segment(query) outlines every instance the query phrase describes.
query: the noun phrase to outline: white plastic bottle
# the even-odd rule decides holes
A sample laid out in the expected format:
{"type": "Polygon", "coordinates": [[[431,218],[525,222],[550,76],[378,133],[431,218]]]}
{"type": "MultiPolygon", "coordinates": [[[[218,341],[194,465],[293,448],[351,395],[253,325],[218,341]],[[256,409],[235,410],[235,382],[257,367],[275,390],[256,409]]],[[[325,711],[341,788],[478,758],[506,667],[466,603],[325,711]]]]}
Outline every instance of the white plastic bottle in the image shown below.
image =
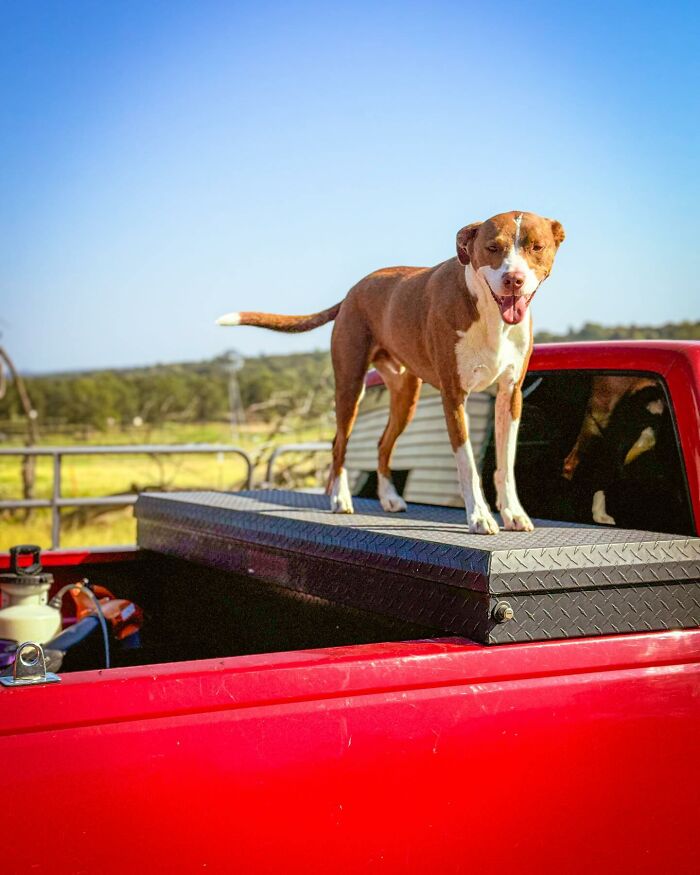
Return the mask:
{"type": "Polygon", "coordinates": [[[0,575],[0,591],[2,608],[0,610],[0,638],[12,639],[20,643],[27,641],[42,643],[47,642],[61,631],[61,615],[59,610],[48,606],[48,595],[53,579],[52,575],[43,571],[39,562],[39,548],[31,546],[11,548],[11,573],[0,575]],[[37,560],[28,567],[20,567],[19,556],[29,554],[37,560]]]}

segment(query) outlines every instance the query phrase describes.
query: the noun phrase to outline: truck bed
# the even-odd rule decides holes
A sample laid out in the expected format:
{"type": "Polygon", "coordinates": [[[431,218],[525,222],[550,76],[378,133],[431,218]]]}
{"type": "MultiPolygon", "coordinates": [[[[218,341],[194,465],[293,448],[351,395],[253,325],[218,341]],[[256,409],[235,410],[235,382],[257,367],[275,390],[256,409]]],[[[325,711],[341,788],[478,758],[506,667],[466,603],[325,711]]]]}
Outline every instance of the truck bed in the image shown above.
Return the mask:
{"type": "MultiPolygon", "coordinates": [[[[247,558],[241,542],[230,538],[232,521],[219,512],[221,550],[205,552],[196,562],[143,549],[126,554],[54,553],[43,558],[59,585],[86,577],[140,603],[145,613],[144,652],[110,670],[66,671],[57,685],[1,689],[0,766],[6,785],[40,812],[79,812],[37,837],[37,819],[18,814],[3,858],[4,872],[73,875],[77,872],[195,872],[381,873],[514,871],[539,873],[694,872],[698,766],[691,753],[699,733],[700,630],[666,631],[490,646],[459,639],[428,640],[430,632],[384,615],[349,608],[255,576],[279,568],[286,555],[292,581],[297,565],[261,512],[258,531],[278,544],[270,568],[243,575],[228,569],[231,557],[247,558]]],[[[368,588],[363,567],[346,563],[363,591],[368,588]]],[[[179,526],[179,539],[196,542],[197,527],[179,526]]],[[[394,519],[383,516],[373,524],[390,528],[394,519]]]]}

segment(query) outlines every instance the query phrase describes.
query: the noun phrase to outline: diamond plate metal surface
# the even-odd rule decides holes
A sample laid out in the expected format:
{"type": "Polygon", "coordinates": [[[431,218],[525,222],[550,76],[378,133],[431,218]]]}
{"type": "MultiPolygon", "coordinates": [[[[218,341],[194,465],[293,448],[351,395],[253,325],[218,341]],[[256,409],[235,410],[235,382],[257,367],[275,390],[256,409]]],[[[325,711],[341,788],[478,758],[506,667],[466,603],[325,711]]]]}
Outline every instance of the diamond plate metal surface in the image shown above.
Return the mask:
{"type": "MultiPolygon", "coordinates": [[[[507,599],[515,611],[513,620],[500,625],[489,624],[489,643],[497,643],[609,634],[651,631],[662,629],[685,628],[700,625],[700,579],[680,584],[671,584],[637,587],[585,589],[575,592],[538,593],[522,594],[507,599]]],[[[491,603],[492,609],[498,601],[494,599],[491,603]]]]}
{"type": "Polygon", "coordinates": [[[410,505],[407,514],[385,514],[376,500],[355,499],[355,515],[331,515],[325,495],[276,491],[234,493],[197,492],[141,495],[136,506],[139,545],[144,548],[262,577],[299,591],[487,642],[527,640],[697,625],[700,621],[700,539],[600,527],[540,522],[534,533],[503,532],[491,537],[467,534],[462,509],[410,505]],[[495,599],[507,598],[515,610],[515,619],[497,626],[490,618],[495,599]]]}

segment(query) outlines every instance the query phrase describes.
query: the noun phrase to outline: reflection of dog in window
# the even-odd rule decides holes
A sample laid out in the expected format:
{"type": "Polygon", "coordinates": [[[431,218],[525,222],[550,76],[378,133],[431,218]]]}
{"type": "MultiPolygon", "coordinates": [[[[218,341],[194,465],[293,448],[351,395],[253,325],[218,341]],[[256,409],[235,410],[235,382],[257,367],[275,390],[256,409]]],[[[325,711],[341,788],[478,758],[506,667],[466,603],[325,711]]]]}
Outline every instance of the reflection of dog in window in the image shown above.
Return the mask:
{"type": "Polygon", "coordinates": [[[573,447],[564,461],[562,475],[592,495],[592,520],[598,524],[615,525],[615,520],[606,510],[606,491],[623,473],[624,467],[655,446],[665,406],[663,390],[657,381],[647,378],[615,376],[593,377],[591,393],[579,434],[573,447]]]}

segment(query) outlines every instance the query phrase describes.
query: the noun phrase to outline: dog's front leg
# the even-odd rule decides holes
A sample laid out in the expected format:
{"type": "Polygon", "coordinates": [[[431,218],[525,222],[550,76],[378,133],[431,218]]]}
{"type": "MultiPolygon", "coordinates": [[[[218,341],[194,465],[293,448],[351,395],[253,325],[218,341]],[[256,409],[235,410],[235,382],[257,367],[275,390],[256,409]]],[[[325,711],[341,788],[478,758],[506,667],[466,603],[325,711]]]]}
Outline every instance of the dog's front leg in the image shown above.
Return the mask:
{"type": "Polygon", "coordinates": [[[460,486],[464,500],[468,524],[470,532],[481,534],[496,534],[499,530],[498,524],[492,515],[483,494],[479,475],[468,434],[468,425],[464,402],[464,396],[458,393],[447,393],[443,392],[443,404],[449,436],[456,461],[460,486]]]}
{"type": "Polygon", "coordinates": [[[497,467],[494,476],[497,498],[497,507],[501,514],[505,530],[532,531],[534,527],[518,498],[515,481],[514,468],[517,439],[522,403],[521,389],[514,379],[511,373],[499,380],[495,409],[495,435],[497,467]]]}

